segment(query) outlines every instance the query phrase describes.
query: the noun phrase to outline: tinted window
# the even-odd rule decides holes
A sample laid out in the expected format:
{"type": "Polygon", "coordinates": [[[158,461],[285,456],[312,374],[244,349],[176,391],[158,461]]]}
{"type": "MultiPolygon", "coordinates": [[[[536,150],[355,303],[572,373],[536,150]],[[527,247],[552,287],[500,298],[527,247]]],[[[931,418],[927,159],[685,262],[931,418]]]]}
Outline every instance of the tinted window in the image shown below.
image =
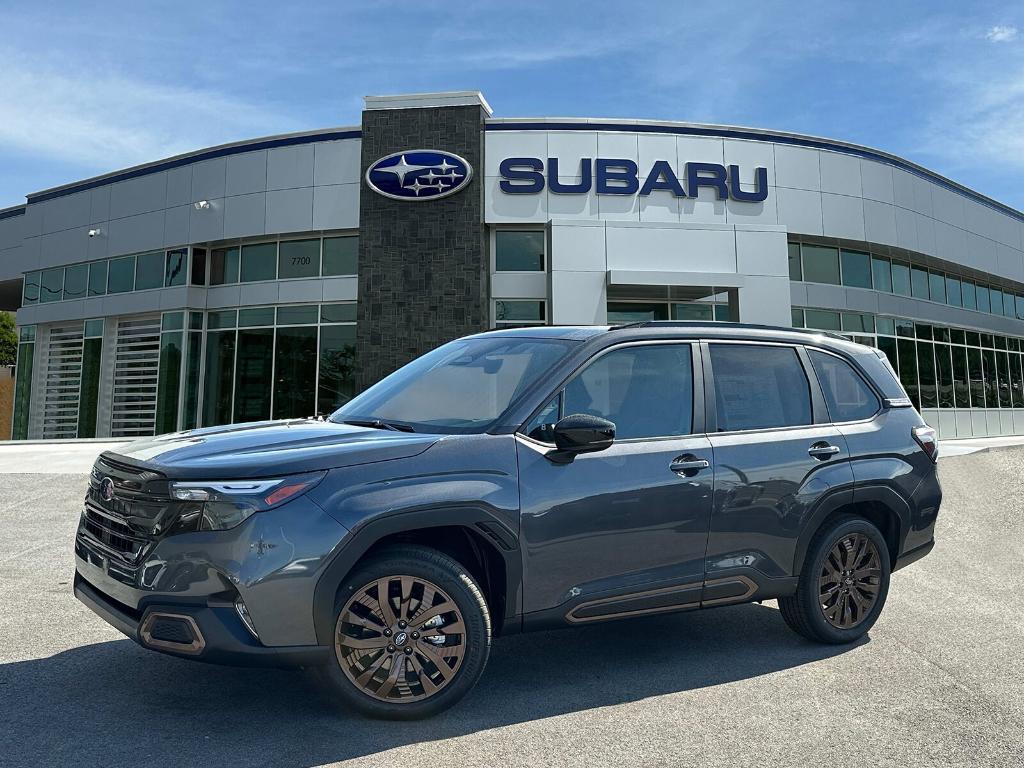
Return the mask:
{"type": "Polygon", "coordinates": [[[544,259],[544,246],[545,234],[541,231],[496,231],[495,236],[495,249],[496,271],[541,271],[545,270],[544,259]]]}
{"type": "Polygon", "coordinates": [[[246,282],[276,279],[277,243],[265,243],[263,244],[243,246],[241,252],[240,282],[246,282]]]}
{"type": "Polygon", "coordinates": [[[724,345],[712,344],[710,350],[714,377],[719,431],[759,429],[811,424],[811,406],[809,385],[797,354],[793,348],[762,345],[724,345]]]}
{"type": "Polygon", "coordinates": [[[311,239],[309,240],[288,241],[280,243],[279,251],[278,278],[283,279],[303,277],[318,276],[320,271],[320,239],[311,239]]]}
{"type": "Polygon", "coordinates": [[[164,252],[152,252],[137,256],[135,271],[135,290],[143,290],[162,287],[164,283],[165,257],[164,252]]]}
{"type": "Polygon", "coordinates": [[[182,249],[167,252],[164,281],[164,285],[168,287],[184,285],[186,281],[187,250],[182,249]]]}
{"type": "Polygon", "coordinates": [[[83,298],[86,296],[88,277],[88,265],[83,264],[65,268],[64,287],[64,300],[83,298]]]}
{"type": "Polygon", "coordinates": [[[876,290],[890,292],[893,290],[890,263],[887,259],[872,257],[872,273],[874,288],[876,290]]]}
{"type": "Polygon", "coordinates": [[[322,272],[323,276],[334,275],[353,275],[357,274],[358,252],[358,236],[348,236],[346,237],[325,238],[323,242],[323,265],[322,272]]]}
{"type": "Polygon", "coordinates": [[[101,296],[106,293],[107,281],[107,261],[90,263],[89,271],[88,296],[101,296]]]}
{"type": "Polygon", "coordinates": [[[832,421],[837,422],[853,421],[868,418],[878,411],[880,404],[876,396],[857,372],[845,361],[835,356],[816,350],[807,350],[826,401],[832,421]]]}
{"type": "Polygon", "coordinates": [[[802,249],[803,255],[803,276],[806,281],[813,282],[836,284],[840,284],[839,250],[831,247],[803,245],[802,249]]]}
{"type": "Polygon", "coordinates": [[[843,250],[841,254],[842,274],[843,285],[867,288],[872,288],[872,275],[871,262],[869,254],[860,252],[843,250]]]}
{"type": "Polygon", "coordinates": [[[224,249],[215,249],[211,251],[210,272],[210,285],[230,284],[238,282],[239,266],[239,249],[236,247],[224,249]]]}
{"type": "Polygon", "coordinates": [[[565,388],[562,415],[582,413],[599,416],[616,424],[616,439],[645,438],[690,434],[692,427],[693,384],[691,351],[689,345],[652,345],[626,348],[608,353],[592,363],[565,388]]]}
{"type": "Polygon", "coordinates": [[[121,258],[112,260],[109,263],[107,293],[118,293],[132,291],[134,286],[135,268],[135,256],[121,258]]]}

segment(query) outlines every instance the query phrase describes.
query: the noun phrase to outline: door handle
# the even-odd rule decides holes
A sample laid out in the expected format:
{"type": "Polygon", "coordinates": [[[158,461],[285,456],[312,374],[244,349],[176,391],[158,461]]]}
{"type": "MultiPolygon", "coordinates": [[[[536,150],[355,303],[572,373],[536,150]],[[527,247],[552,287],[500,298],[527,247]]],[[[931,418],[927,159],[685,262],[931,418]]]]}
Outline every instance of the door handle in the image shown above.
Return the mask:
{"type": "Polygon", "coordinates": [[[840,452],[840,447],[832,445],[825,442],[819,442],[812,445],[808,450],[809,455],[817,459],[824,461],[840,452]]]}
{"type": "Polygon", "coordinates": [[[698,458],[696,455],[688,454],[679,457],[672,461],[669,466],[671,471],[682,477],[691,477],[701,470],[709,468],[711,464],[707,460],[698,458]]]}

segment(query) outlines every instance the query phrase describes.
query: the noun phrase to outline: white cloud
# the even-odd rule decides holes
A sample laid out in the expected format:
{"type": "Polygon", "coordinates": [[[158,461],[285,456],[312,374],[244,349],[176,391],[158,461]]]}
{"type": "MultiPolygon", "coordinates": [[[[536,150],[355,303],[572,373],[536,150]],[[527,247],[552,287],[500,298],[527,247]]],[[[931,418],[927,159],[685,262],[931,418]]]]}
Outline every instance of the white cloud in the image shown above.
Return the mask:
{"type": "Polygon", "coordinates": [[[35,156],[73,163],[91,171],[105,171],[142,163],[210,145],[266,134],[300,129],[284,112],[242,101],[214,91],[137,79],[122,74],[64,70],[60,72],[40,66],[9,50],[0,50],[0,69],[4,74],[4,93],[0,103],[0,146],[35,156]]]}
{"type": "Polygon", "coordinates": [[[1012,42],[1018,38],[1019,32],[1017,27],[1009,25],[997,25],[990,28],[985,35],[986,39],[992,42],[1012,42]]]}

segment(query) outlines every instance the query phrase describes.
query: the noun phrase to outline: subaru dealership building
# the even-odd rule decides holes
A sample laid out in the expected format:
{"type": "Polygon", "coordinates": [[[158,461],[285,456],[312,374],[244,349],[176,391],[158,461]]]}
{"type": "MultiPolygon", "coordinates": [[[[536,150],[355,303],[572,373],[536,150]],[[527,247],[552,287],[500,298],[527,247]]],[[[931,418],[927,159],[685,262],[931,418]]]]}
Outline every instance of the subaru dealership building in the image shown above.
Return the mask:
{"type": "Polygon", "coordinates": [[[479,92],[368,97],[360,125],[245,141],[195,152],[28,195],[26,204],[0,211],[0,309],[16,310],[19,333],[14,438],[131,437],[225,423],[326,414],[364,387],[440,342],[495,326],[542,324],[615,324],[647,319],[756,322],[833,331],[884,350],[923,415],[945,438],[1024,433],[1024,213],[896,156],[847,142],[769,130],[644,120],[496,118],[479,92]]]}

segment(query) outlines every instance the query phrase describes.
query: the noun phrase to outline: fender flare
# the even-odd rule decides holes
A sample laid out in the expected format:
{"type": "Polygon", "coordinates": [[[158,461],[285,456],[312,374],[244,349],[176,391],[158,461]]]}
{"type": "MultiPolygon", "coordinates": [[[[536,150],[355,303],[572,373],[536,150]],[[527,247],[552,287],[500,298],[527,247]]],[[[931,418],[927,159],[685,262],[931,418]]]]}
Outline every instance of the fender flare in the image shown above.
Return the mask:
{"type": "Polygon", "coordinates": [[[818,503],[804,525],[794,552],[793,575],[801,574],[811,540],[826,519],[839,508],[855,503],[866,502],[878,502],[895,516],[897,523],[897,556],[902,552],[904,539],[909,526],[910,516],[910,509],[905,499],[889,486],[874,484],[838,490],[827,495],[818,503]]]}
{"type": "Polygon", "coordinates": [[[433,507],[397,511],[371,519],[353,530],[336,548],[318,579],[313,593],[313,619],[318,644],[330,646],[333,635],[335,600],[339,588],[358,561],[379,541],[385,537],[407,531],[443,527],[461,527],[481,536],[494,553],[498,554],[504,562],[506,578],[505,590],[506,622],[509,632],[513,630],[508,621],[517,615],[522,581],[522,559],[517,535],[488,508],[477,505],[433,507]]]}

